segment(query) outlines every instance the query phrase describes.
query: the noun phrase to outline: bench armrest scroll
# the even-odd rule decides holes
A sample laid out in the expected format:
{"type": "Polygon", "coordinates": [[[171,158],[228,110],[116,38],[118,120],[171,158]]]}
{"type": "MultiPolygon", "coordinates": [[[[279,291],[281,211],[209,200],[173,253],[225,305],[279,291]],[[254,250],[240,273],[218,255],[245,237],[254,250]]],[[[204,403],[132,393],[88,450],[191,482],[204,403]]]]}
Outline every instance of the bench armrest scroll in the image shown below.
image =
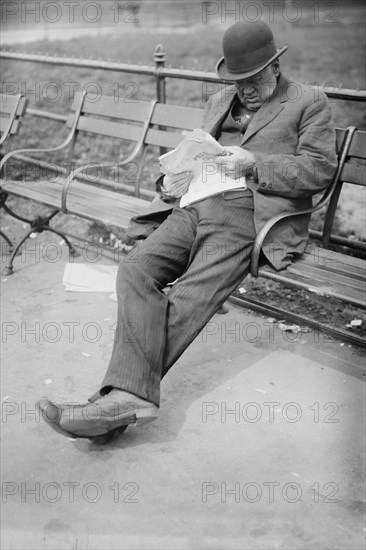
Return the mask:
{"type": "Polygon", "coordinates": [[[75,134],[81,111],[84,101],[86,94],[85,90],[81,95],[81,99],[75,114],[73,124],[71,128],[70,132],[65,140],[59,145],[54,147],[48,148],[27,148],[15,150],[11,152],[4,156],[0,163],[0,174],[6,162],[12,157],[22,153],[41,153],[56,152],[61,150],[68,146],[72,140],[75,134]]]}
{"type": "Polygon", "coordinates": [[[141,135],[130,155],[125,159],[116,163],[100,163],[86,164],[72,171],[65,182],[62,190],[61,203],[61,210],[63,213],[67,213],[67,196],[70,185],[77,175],[89,168],[111,168],[125,165],[132,161],[138,154],[143,146],[150,124],[157,101],[152,99],[150,106],[150,109],[147,117],[142,127],[141,135]]]}
{"type": "Polygon", "coordinates": [[[251,273],[254,277],[258,277],[258,268],[260,253],[265,239],[268,233],[273,226],[280,221],[286,218],[306,214],[310,214],[324,207],[329,201],[337,187],[347,156],[352,140],[356,128],[352,126],[347,128],[339,154],[338,163],[331,185],[328,187],[319,201],[314,207],[298,212],[285,212],[278,214],[266,222],[265,224],[259,232],[255,240],[251,257],[251,273]]]}

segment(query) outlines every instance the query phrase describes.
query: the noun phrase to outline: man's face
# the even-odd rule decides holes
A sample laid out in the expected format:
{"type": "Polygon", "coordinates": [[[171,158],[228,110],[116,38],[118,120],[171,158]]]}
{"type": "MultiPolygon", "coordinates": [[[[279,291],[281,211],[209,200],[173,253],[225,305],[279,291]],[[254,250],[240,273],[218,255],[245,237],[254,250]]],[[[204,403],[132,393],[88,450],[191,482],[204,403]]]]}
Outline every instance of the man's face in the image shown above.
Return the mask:
{"type": "Polygon", "coordinates": [[[275,62],[252,77],[235,82],[236,90],[240,101],[248,110],[257,110],[273,93],[277,84],[277,78],[279,74],[279,66],[278,62],[275,62]]]}

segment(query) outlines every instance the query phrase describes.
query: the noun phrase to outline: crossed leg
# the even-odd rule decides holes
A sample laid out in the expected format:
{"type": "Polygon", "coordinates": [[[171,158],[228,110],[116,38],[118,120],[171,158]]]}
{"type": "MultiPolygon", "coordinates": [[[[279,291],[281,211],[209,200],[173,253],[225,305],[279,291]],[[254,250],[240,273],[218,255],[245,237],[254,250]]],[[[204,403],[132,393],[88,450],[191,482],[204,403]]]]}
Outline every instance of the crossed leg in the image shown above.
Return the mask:
{"type": "Polygon", "coordinates": [[[101,394],[107,393],[111,388],[123,389],[159,406],[161,379],[198,334],[233,290],[248,273],[251,252],[255,237],[253,214],[253,199],[250,191],[240,197],[230,200],[220,195],[202,201],[184,209],[176,208],[164,223],[131,255],[121,264],[117,278],[118,318],[113,351],[108,369],[102,384],[101,394]],[[167,294],[162,290],[170,283],[178,279],[167,294]]]}

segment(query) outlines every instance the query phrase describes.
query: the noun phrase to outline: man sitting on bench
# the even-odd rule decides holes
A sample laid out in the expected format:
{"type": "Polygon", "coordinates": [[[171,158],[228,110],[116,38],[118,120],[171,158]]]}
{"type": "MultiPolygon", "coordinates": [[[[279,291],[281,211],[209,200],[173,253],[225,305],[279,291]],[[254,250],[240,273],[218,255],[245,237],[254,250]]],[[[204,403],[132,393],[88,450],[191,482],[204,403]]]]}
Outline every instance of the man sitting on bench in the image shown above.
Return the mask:
{"type": "MultiPolygon", "coordinates": [[[[326,188],[330,183],[336,167],[335,133],[331,120],[330,108],[324,93],[316,88],[289,81],[280,71],[279,58],[288,47],[277,49],[270,27],[262,22],[249,23],[239,22],[228,28],[223,39],[223,56],[217,64],[217,72],[222,80],[235,83],[209,98],[202,127],[233,154],[216,158],[222,173],[237,178],[246,175],[246,187],[228,189],[224,178],[221,192],[183,207],[179,207],[179,199],[187,190],[191,177],[190,172],[163,178],[162,189],[165,200],[165,219],[138,247],[134,262],[122,262],[117,275],[118,320],[112,356],[100,390],[84,405],[57,405],[43,398],[38,404],[44,419],[51,427],[69,437],[108,438],[117,431],[122,432],[131,423],[142,424],[155,419],[158,413],[161,379],[195,338],[221,305],[248,273],[255,236],[268,219],[279,213],[301,211],[311,206],[313,195],[326,188]],[[163,291],[167,284],[176,281],[167,295],[163,291]]],[[[307,243],[309,215],[289,217],[275,225],[266,238],[263,249],[266,258],[276,270],[286,268],[293,256],[304,251],[307,243]]],[[[149,215],[135,220],[130,227],[136,232],[139,227],[143,235],[149,215]]]]}

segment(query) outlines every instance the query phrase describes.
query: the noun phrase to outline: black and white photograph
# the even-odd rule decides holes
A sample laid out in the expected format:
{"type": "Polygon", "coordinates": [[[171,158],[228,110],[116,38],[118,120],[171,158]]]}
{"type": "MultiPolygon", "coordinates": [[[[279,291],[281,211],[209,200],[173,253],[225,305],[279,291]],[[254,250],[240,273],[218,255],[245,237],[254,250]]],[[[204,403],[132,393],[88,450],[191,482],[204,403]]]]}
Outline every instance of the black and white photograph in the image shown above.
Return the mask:
{"type": "Polygon", "coordinates": [[[12,550],[365,550],[366,546],[366,361],[366,4],[360,0],[95,0],[0,0],[0,79],[1,417],[1,549],[12,550]]]}

